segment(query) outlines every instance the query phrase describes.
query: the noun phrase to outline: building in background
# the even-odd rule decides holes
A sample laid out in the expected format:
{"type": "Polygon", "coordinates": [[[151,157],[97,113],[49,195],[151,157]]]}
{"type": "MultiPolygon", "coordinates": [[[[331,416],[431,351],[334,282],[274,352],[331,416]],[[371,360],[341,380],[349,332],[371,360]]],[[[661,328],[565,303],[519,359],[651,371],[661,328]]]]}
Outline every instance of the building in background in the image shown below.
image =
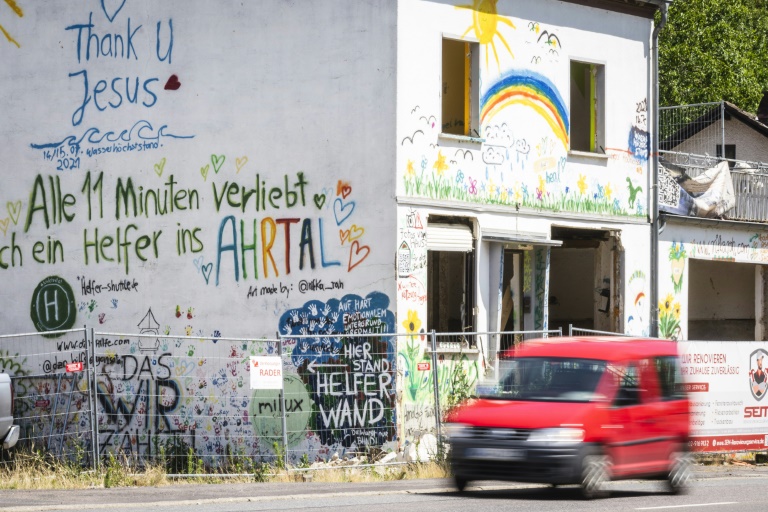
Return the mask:
{"type": "Polygon", "coordinates": [[[768,298],[768,225],[768,127],[755,116],[728,102],[664,108],[660,111],[662,168],[660,174],[659,202],[662,210],[658,277],[660,290],[659,315],[660,336],[678,339],[703,340],[762,341],[768,337],[768,318],[766,314],[766,302],[768,298]]]}

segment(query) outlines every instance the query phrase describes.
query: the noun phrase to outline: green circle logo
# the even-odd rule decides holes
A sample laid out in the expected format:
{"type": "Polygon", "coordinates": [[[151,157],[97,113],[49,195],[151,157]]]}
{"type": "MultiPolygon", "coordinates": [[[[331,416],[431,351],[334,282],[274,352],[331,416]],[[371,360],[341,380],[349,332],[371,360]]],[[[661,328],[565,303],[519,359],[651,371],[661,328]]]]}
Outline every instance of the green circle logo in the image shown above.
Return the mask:
{"type": "MultiPolygon", "coordinates": [[[[31,318],[36,329],[40,332],[46,332],[70,329],[75,323],[77,313],[74,294],[70,285],[59,276],[49,276],[38,284],[32,295],[31,308],[31,318]]],[[[45,337],[57,337],[57,334],[52,334],[45,337]]]]}
{"type": "MultiPolygon", "coordinates": [[[[284,389],[287,415],[286,420],[288,435],[288,447],[294,447],[306,438],[306,431],[310,415],[312,411],[312,402],[304,384],[296,375],[285,375],[284,380],[284,389]]],[[[282,418],[278,390],[253,390],[249,410],[255,434],[266,441],[280,441],[282,437],[282,418]]]]}

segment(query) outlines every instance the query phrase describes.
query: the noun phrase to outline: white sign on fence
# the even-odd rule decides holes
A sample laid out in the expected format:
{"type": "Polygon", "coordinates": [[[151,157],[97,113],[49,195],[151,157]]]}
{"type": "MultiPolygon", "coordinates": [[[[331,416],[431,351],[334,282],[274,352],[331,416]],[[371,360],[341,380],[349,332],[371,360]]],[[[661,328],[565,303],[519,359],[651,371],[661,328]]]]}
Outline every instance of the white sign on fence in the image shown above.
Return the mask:
{"type": "Polygon", "coordinates": [[[730,452],[752,450],[765,450],[768,446],[768,399],[765,399],[768,383],[768,353],[761,342],[690,342],[679,342],[683,380],[691,402],[692,450],[708,452],[725,451],[730,452]]]}
{"type": "Polygon", "coordinates": [[[250,359],[250,385],[251,389],[277,389],[279,390],[283,388],[283,379],[282,360],[280,357],[268,356],[252,356],[250,359]]]}

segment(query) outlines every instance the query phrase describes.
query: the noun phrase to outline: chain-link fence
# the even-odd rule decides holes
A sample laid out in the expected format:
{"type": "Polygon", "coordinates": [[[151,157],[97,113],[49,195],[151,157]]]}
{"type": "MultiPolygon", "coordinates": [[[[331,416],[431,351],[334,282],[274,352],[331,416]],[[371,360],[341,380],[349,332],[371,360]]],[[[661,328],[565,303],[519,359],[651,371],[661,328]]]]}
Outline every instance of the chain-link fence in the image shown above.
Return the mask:
{"type": "Polygon", "coordinates": [[[252,391],[249,378],[251,356],[278,355],[280,346],[277,339],[250,339],[198,336],[167,336],[152,332],[137,334],[93,332],[97,372],[95,376],[98,452],[102,459],[109,454],[116,454],[128,462],[140,466],[148,462],[161,463],[170,474],[194,474],[206,472],[237,473],[253,473],[261,463],[273,461],[279,454],[282,443],[282,415],[277,393],[252,391]]]}
{"type": "Polygon", "coordinates": [[[529,339],[563,336],[561,330],[470,333],[342,334],[286,334],[269,339],[229,338],[199,335],[177,336],[159,333],[159,327],[149,322],[141,334],[78,330],[0,337],[2,370],[12,375],[16,391],[15,421],[23,428],[19,448],[39,448],[56,457],[92,466],[113,456],[132,468],[159,463],[170,475],[225,474],[251,474],[264,470],[264,463],[305,467],[315,463],[347,458],[367,463],[386,461],[394,463],[422,460],[437,453],[445,413],[470,394],[481,381],[495,376],[504,353],[529,339]],[[265,385],[260,376],[272,374],[277,367],[278,382],[265,385]]]}
{"type": "Polygon", "coordinates": [[[91,346],[86,329],[75,329],[38,333],[29,333],[0,336],[0,372],[9,374],[15,391],[14,412],[15,424],[21,427],[17,448],[48,453],[60,459],[89,465],[93,464],[95,457],[93,441],[94,424],[92,382],[93,371],[91,346]]]}

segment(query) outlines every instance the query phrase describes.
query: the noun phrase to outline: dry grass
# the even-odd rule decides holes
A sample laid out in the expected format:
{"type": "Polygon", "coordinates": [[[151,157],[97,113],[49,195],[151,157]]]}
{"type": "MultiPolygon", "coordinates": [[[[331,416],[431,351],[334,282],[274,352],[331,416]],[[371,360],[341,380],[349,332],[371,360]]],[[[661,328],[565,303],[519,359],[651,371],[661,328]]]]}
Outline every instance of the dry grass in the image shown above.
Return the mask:
{"type": "Polygon", "coordinates": [[[372,467],[358,467],[350,466],[308,471],[279,469],[274,467],[265,467],[262,473],[246,476],[207,475],[202,477],[190,475],[184,478],[169,477],[163,464],[150,465],[139,469],[132,467],[128,459],[112,456],[102,464],[99,471],[85,469],[79,464],[56,461],[41,453],[16,451],[10,460],[0,462],[0,490],[11,490],[79,489],[135,486],[140,487],[207,483],[286,482],[301,482],[308,481],[334,483],[347,482],[371,482],[408,479],[443,478],[449,475],[445,465],[434,462],[372,467]]]}

